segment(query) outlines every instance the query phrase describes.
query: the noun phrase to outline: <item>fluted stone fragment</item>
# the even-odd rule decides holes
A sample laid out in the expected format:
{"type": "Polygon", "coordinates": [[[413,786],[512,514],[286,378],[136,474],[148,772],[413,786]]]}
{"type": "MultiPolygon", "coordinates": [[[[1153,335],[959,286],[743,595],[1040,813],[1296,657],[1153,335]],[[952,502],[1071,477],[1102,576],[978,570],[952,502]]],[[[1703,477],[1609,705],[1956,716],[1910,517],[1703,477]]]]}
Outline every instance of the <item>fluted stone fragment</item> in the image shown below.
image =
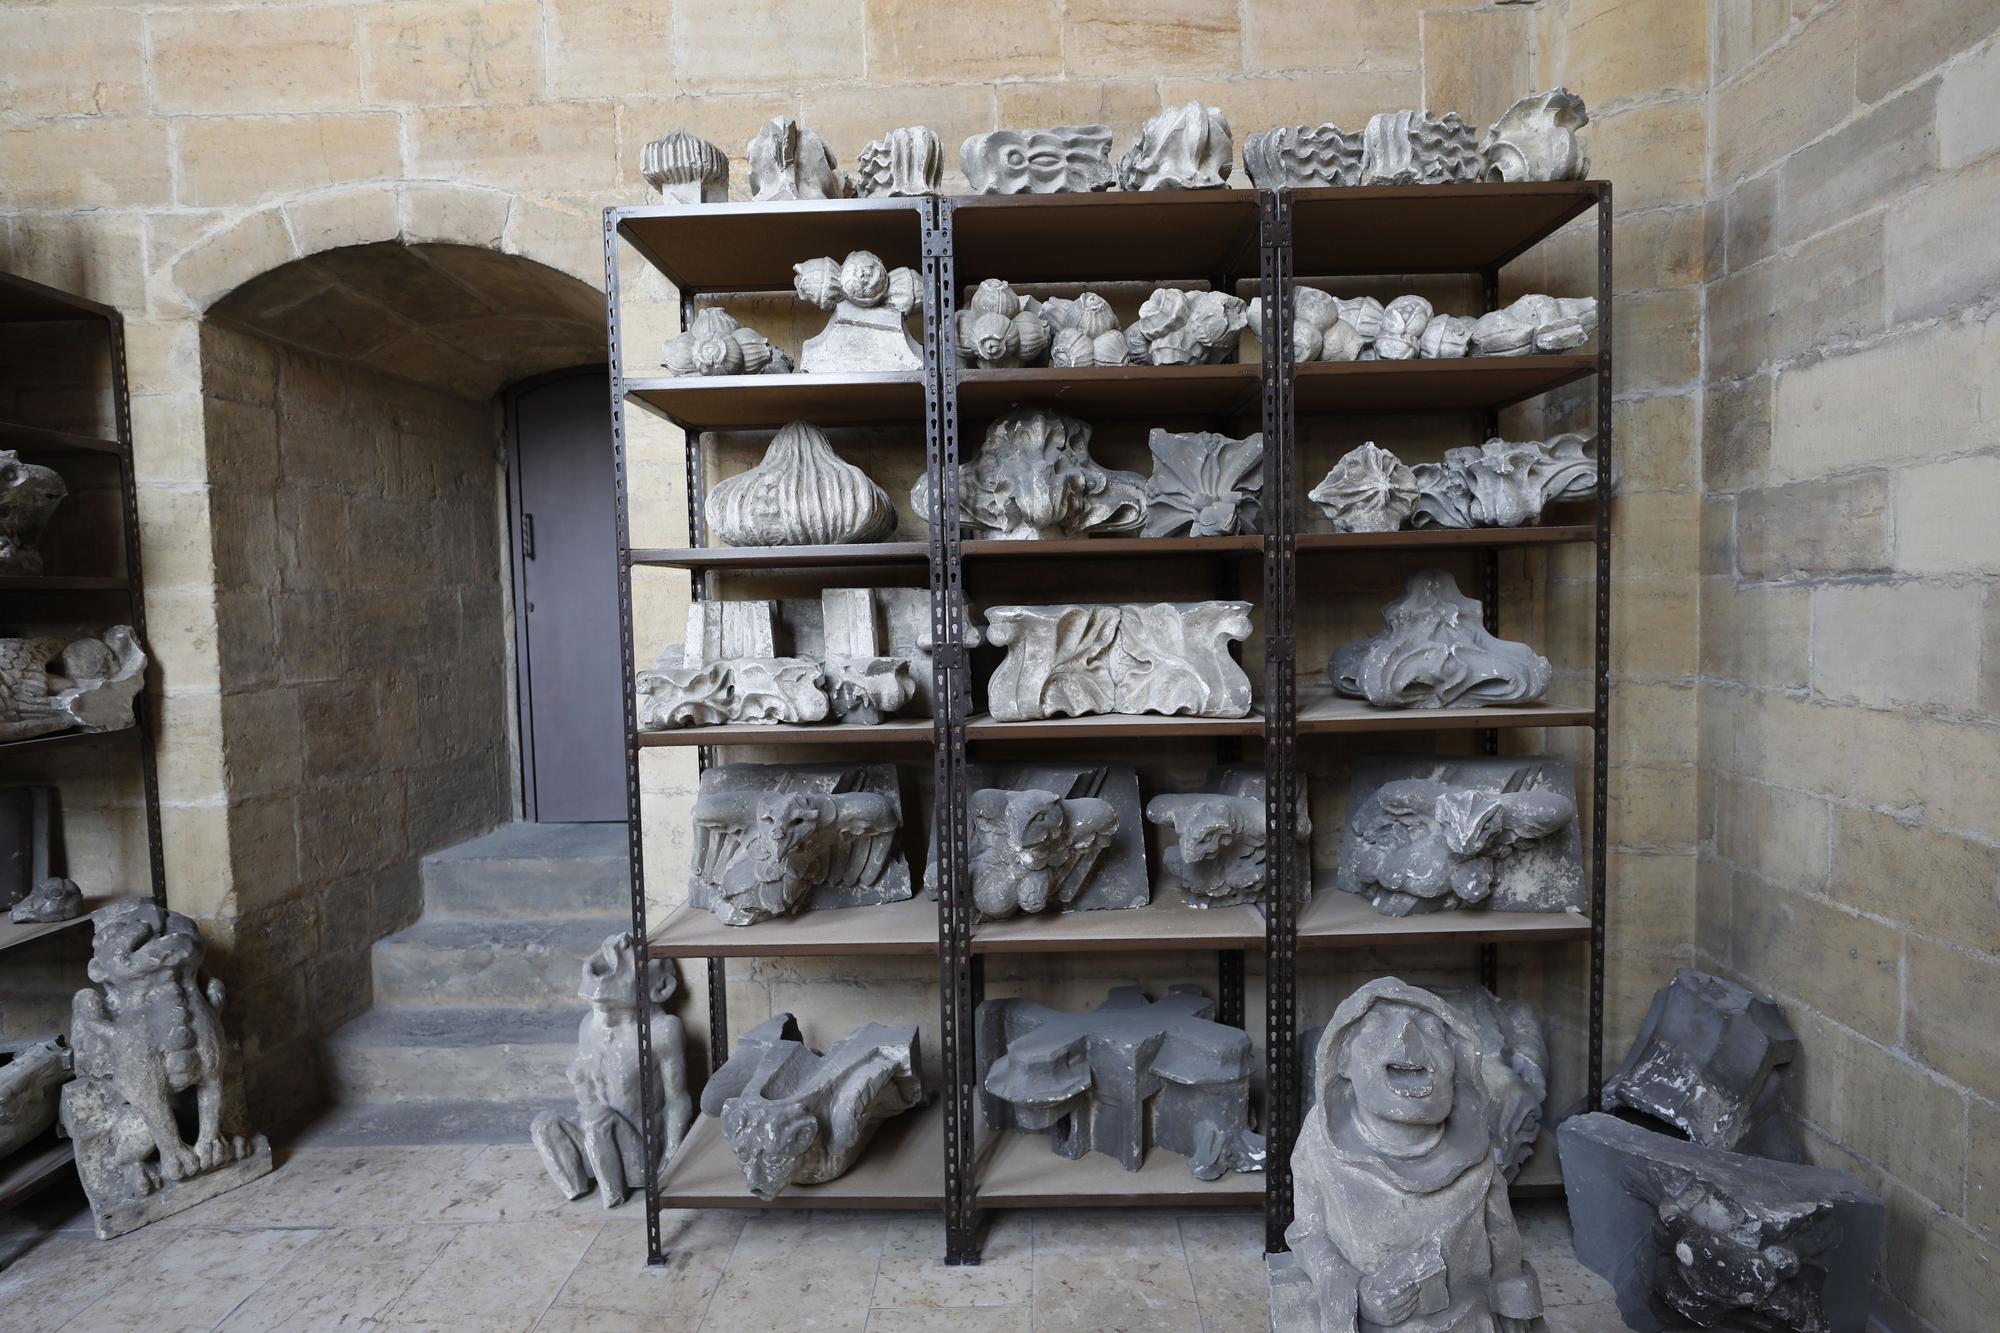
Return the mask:
{"type": "Polygon", "coordinates": [[[1118,165],[1119,188],[1128,192],[1225,188],[1233,166],[1233,141],[1228,122],[1219,108],[1193,101],[1150,117],[1118,165]]]}
{"type": "Polygon", "coordinates": [[[1365,185],[1437,184],[1478,181],[1482,169],[1476,134],[1456,113],[1435,114],[1428,112],[1405,110],[1381,113],[1370,118],[1362,134],[1362,158],[1359,183],[1365,185]]]}
{"type": "Polygon", "coordinates": [[[790,373],[795,368],[788,354],[774,347],[763,335],[742,325],[730,313],[719,307],[705,307],[697,312],[685,331],[668,340],[663,350],[662,364],[677,376],[715,376],[769,373],[790,373]]]}
{"type": "Polygon", "coordinates": [[[726,202],[728,197],[728,158],[716,145],[683,129],[678,129],[663,137],[650,141],[642,147],[641,175],[658,192],[663,202],[693,204],[726,202]]]}
{"type": "Polygon", "coordinates": [[[925,126],[899,128],[865,146],[858,156],[855,181],[856,193],[867,197],[919,196],[937,193],[942,171],[942,148],[937,135],[925,126]]]}
{"type": "Polygon", "coordinates": [[[720,481],[710,490],[705,509],[711,531],[732,546],[822,545],[880,541],[895,532],[896,514],[888,495],[860,469],[838,457],[824,432],[806,422],[793,422],[775,434],[762,460],[752,469],[720,481]]]}
{"type": "Polygon", "coordinates": [[[1247,137],[1243,149],[1244,166],[1253,184],[1260,189],[1302,188],[1357,185],[1361,179],[1362,149],[1361,136],[1343,131],[1331,123],[1314,126],[1281,127],[1247,137]]]}

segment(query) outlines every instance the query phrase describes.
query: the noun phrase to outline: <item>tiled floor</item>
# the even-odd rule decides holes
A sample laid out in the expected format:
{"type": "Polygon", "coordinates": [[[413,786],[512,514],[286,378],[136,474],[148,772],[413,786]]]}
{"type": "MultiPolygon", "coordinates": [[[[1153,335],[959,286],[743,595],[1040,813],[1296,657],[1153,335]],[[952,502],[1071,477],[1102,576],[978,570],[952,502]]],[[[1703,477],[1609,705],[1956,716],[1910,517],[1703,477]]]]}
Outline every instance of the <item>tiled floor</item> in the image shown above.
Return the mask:
{"type": "MultiPolygon", "coordinates": [[[[977,1268],[943,1267],[940,1220],[930,1215],[776,1211],[667,1215],[668,1267],[645,1269],[643,1211],[636,1200],[615,1210],[560,1199],[530,1147],[362,1148],[305,1147],[284,1156],[274,1175],[117,1241],[97,1242],[73,1186],[43,1198],[27,1216],[0,1216],[0,1330],[286,1331],[327,1329],[540,1330],[550,1333],[690,1332],[1015,1333],[1043,1330],[1083,1333],[1257,1333],[1266,1327],[1260,1218],[1246,1211],[1184,1215],[1142,1210],[999,1215],[977,1268]]],[[[1549,1309],[1550,1333],[1603,1333],[1621,1328],[1606,1286],[1572,1259],[1561,1204],[1535,1204],[1520,1215],[1549,1309]]]]}

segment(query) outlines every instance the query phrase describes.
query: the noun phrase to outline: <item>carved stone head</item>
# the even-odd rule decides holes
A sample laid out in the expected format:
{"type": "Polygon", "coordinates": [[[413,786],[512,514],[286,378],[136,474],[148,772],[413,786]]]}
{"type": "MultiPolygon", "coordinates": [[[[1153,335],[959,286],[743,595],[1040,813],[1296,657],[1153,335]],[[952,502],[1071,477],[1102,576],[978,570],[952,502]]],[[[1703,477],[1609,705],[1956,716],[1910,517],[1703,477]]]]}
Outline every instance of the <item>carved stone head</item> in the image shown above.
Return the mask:
{"type": "MultiPolygon", "coordinates": [[[[609,935],[582,967],[578,996],[601,1009],[634,1009],[634,986],[637,954],[630,931],[609,935]]],[[[656,1006],[664,1004],[677,990],[678,982],[673,963],[668,959],[650,960],[648,1002],[656,1006]]]]}
{"type": "Polygon", "coordinates": [[[758,818],[761,831],[788,862],[813,850],[821,840],[822,831],[833,827],[836,817],[834,802],[825,795],[792,792],[763,801],[758,808],[758,818]]]}
{"type": "Polygon", "coordinates": [[[1006,833],[1015,858],[1031,868],[1045,868],[1061,860],[1066,851],[1068,819],[1063,801],[1048,791],[1029,789],[1010,794],[1006,807],[1006,833]]]}
{"type": "Polygon", "coordinates": [[[1351,1034],[1341,1056],[1337,1074],[1351,1083],[1356,1106],[1368,1117],[1406,1124],[1440,1124],[1451,1114],[1456,1070],[1454,1055],[1442,1021],[1435,1014],[1393,1001],[1374,1005],[1351,1034]]]}
{"type": "Polygon", "coordinates": [[[722,1111],[723,1129],[753,1194],[768,1201],[775,1198],[799,1173],[818,1143],[819,1128],[811,1112],[797,1102],[768,1101],[746,1096],[729,1101],[722,1111]]]}
{"type": "Polygon", "coordinates": [[[98,911],[93,920],[93,953],[86,972],[90,980],[106,987],[116,1013],[121,989],[142,983],[163,972],[190,982],[203,960],[203,943],[196,924],[187,916],[164,909],[148,898],[122,900],[98,911]]]}

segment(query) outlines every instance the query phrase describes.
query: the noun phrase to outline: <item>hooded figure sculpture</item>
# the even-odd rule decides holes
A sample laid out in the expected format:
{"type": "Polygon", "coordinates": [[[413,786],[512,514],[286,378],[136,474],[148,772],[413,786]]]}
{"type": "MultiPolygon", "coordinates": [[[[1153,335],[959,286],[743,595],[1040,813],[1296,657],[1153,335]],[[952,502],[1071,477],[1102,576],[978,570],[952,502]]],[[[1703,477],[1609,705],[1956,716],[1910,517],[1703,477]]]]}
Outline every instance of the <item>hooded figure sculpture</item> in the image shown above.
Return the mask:
{"type": "Polygon", "coordinates": [[[1311,1302],[1297,1273],[1290,1284],[1294,1299],[1273,1304],[1288,1312],[1277,1326],[1284,1333],[1523,1333],[1542,1312],[1538,1280],[1525,1259],[1501,1173],[1492,1160],[1476,1031],[1442,999],[1392,977],[1364,985],[1341,1005],[1320,1039],[1316,1067],[1324,1081],[1294,1149],[1295,1219],[1285,1234],[1298,1270],[1310,1278],[1311,1302]]]}

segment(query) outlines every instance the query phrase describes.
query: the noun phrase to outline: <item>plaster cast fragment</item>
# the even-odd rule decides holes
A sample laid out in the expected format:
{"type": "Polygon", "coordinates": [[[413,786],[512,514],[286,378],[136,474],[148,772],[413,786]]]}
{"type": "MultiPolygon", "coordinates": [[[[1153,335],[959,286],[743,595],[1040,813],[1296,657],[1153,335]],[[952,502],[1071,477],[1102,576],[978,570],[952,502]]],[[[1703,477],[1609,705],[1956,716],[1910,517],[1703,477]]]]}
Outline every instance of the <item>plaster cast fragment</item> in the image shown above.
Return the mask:
{"type": "Polygon", "coordinates": [[[1474,321],[1467,317],[1448,315],[1435,315],[1425,323],[1417,344],[1419,357],[1426,359],[1455,359],[1467,356],[1474,321]]]}
{"type": "Polygon", "coordinates": [[[1403,596],[1384,607],[1385,631],[1340,647],[1330,658],[1327,675],[1337,692],[1385,708],[1428,708],[1519,705],[1544,699],[1552,678],[1551,664],[1524,644],[1499,639],[1485,631],[1480,605],[1460,593],[1450,572],[1431,570],[1412,574],[1403,596]]]}
{"type": "Polygon", "coordinates": [[[1491,181],[1550,181],[1586,178],[1590,162],[1577,131],[1590,123],[1583,99],[1562,87],[1518,99],[1489,129],[1480,147],[1484,179],[1491,181]]]}
{"type": "Polygon", "coordinates": [[[1115,183],[1110,154],[1113,133],[1108,125],[1095,124],[1024,130],[1002,129],[968,137],[961,146],[959,162],[973,194],[1007,194],[1104,191],[1115,183]]]}
{"type": "MultiPolygon", "coordinates": [[[[1385,310],[1373,297],[1342,299],[1316,288],[1298,286],[1294,288],[1294,317],[1292,325],[1292,353],[1294,362],[1344,362],[1359,359],[1378,334],[1385,310]]],[[[1250,300],[1246,319],[1261,341],[1264,337],[1264,307],[1261,297],[1250,300]]]]}
{"type": "Polygon", "coordinates": [[[824,330],[803,343],[799,368],[806,373],[881,372],[923,370],[922,350],[903,322],[922,301],[919,275],[907,268],[888,269],[871,251],[853,251],[839,264],[830,258],[813,259],[794,266],[796,295],[833,314],[824,330]]]}
{"type": "Polygon", "coordinates": [[[1595,497],[1598,478],[1593,439],[1572,432],[1546,441],[1511,442],[1495,438],[1479,446],[1448,449],[1441,464],[1419,464],[1413,471],[1420,495],[1410,520],[1413,527],[1510,527],[1539,522],[1548,504],[1595,497]]]}
{"type": "MultiPolygon", "coordinates": [[[[982,919],[997,920],[1023,913],[1119,910],[1145,907],[1151,898],[1138,776],[1133,767],[1038,762],[968,765],[971,897],[982,919]]],[[[924,873],[927,890],[935,897],[939,891],[935,848],[924,873]]]]}
{"type": "Polygon", "coordinates": [[[988,609],[987,642],[1009,650],[988,682],[988,711],[994,719],[1012,721],[1111,713],[1243,717],[1250,711],[1250,680],[1228,651],[1228,644],[1248,637],[1251,627],[1248,602],[1211,602],[1105,605],[997,606],[988,609]]]}
{"type": "Polygon", "coordinates": [[[714,484],[704,507],[710,530],[731,546],[783,546],[857,543],[882,541],[894,532],[898,518],[887,494],[857,467],[840,458],[823,431],[809,423],[793,422],[777,432],[757,466],[714,484]]]}
{"type": "Polygon", "coordinates": [[[1254,186],[1260,189],[1306,188],[1332,186],[1352,186],[1360,183],[1362,160],[1362,136],[1343,131],[1331,123],[1314,126],[1281,127],[1247,137],[1243,149],[1244,166],[1254,186]]]}
{"type": "MultiPolygon", "coordinates": [[[[1138,535],[1146,521],[1146,480],[1134,473],[1103,468],[1089,456],[1090,427],[1080,420],[1046,408],[1016,407],[989,424],[977,457],[960,467],[960,521],[977,535],[1009,540],[1138,535]]],[[[932,522],[927,479],[919,479],[910,493],[914,510],[927,522],[932,522]]]]}
{"type": "Polygon", "coordinates": [[[908,861],[899,849],[901,817],[900,787],[891,764],[760,765],[727,763],[703,771],[693,811],[695,845],[690,864],[688,902],[691,907],[713,910],[724,925],[743,926],[801,911],[871,906],[909,899],[913,893],[908,861]]]}
{"type": "Polygon", "coordinates": [[[661,363],[677,376],[708,376],[792,373],[794,366],[789,355],[771,344],[762,334],[744,326],[723,308],[710,306],[697,311],[687,329],[666,342],[661,363]]]}
{"type": "Polygon", "coordinates": [[[865,146],[857,158],[855,193],[866,197],[920,196],[938,193],[942,169],[942,149],[937,135],[925,126],[898,128],[865,146]]]}
{"type": "Polygon", "coordinates": [[[966,365],[985,369],[1040,365],[1049,348],[1050,328],[1002,279],[986,279],[976,288],[956,317],[956,330],[959,354],[966,365]]]}
{"type": "Polygon", "coordinates": [[[62,477],[51,468],[22,461],[15,450],[0,450],[0,574],[31,575],[43,573],[43,561],[39,546],[47,522],[68,493],[62,477]]]}
{"type": "Polygon", "coordinates": [[[133,703],[143,687],[148,658],[131,627],[120,625],[106,630],[102,636],[0,638],[0,741],[16,740],[72,729],[95,732],[119,730],[134,725],[133,703]]]}
{"type": "Polygon", "coordinates": [[[805,723],[822,721],[829,711],[822,665],[808,659],[776,655],[776,604],[769,600],[734,600],[697,600],[689,604],[685,643],[666,645],[651,669],[637,673],[638,719],[641,731],[736,723],[805,723]]]}
{"type": "Polygon", "coordinates": [[[1154,470],[1146,485],[1147,513],[1143,536],[1220,536],[1262,532],[1263,442],[1261,431],[1239,440],[1214,432],[1173,432],[1156,428],[1148,435],[1154,470]]]}
{"type": "Polygon", "coordinates": [[[1118,187],[1127,192],[1224,188],[1233,166],[1233,141],[1228,122],[1219,108],[1193,101],[1151,116],[1118,164],[1118,187]]]}
{"type": "Polygon", "coordinates": [[[823,667],[831,714],[841,722],[862,725],[875,725],[902,710],[918,692],[909,657],[889,653],[878,613],[875,590],[868,588],[831,588],[822,590],[823,667]]]}
{"type": "Polygon", "coordinates": [[[1023,298],[1023,307],[1043,320],[1052,334],[1048,357],[1051,365],[1070,369],[1129,364],[1130,351],[1111,305],[1101,294],[1087,291],[1074,298],[1023,298]]]}
{"type": "Polygon", "coordinates": [[[1438,114],[1405,110],[1379,113],[1369,119],[1362,133],[1362,154],[1359,183],[1363,185],[1439,184],[1475,181],[1480,178],[1481,162],[1475,132],[1455,113],[1438,114]]]}
{"type": "Polygon", "coordinates": [[[1433,309],[1429,301],[1419,296],[1407,295],[1393,299],[1384,310],[1374,342],[1375,355],[1382,360],[1409,360],[1418,357],[1420,339],[1433,315],[1433,309]]]}
{"type": "Polygon", "coordinates": [[[1418,502],[1419,489],[1415,473],[1393,454],[1368,441],[1342,457],[1308,496],[1338,532],[1379,533],[1398,531],[1408,519],[1418,502]]]}
{"type": "Polygon", "coordinates": [[[1595,297],[1559,298],[1538,294],[1523,296],[1502,309],[1485,314],[1474,321],[1471,337],[1471,354],[1483,356],[1520,356],[1569,350],[1586,344],[1595,331],[1599,317],[1595,297]]]}
{"type": "Polygon", "coordinates": [[[9,1156],[43,1136],[57,1121],[61,1089],[72,1078],[72,1055],[61,1035],[0,1042],[0,1168],[9,1156]]]}
{"type": "MultiPolygon", "coordinates": [[[[1267,785],[1262,768],[1229,764],[1210,770],[1199,792],[1156,795],[1146,806],[1147,821],[1174,830],[1174,844],[1162,850],[1162,868],[1180,882],[1187,906],[1196,907],[1263,906],[1267,834],[1266,808],[1267,785]]],[[[1309,864],[1310,820],[1302,775],[1296,803],[1295,833],[1300,865],[1309,864]]],[[[1310,900],[1310,885],[1301,882],[1301,897],[1310,900]]]]}
{"type": "Polygon", "coordinates": [[[1239,335],[1248,323],[1246,302],[1232,294],[1214,291],[1158,288],[1142,303],[1137,320],[1125,330],[1128,352],[1132,363],[1147,365],[1216,364],[1236,361],[1239,335]]]}
{"type": "Polygon", "coordinates": [[[72,920],[82,913],[84,896],[75,881],[62,876],[51,876],[41,880],[33,891],[14,904],[10,910],[10,920],[17,924],[44,924],[72,920]]]}
{"type": "Polygon", "coordinates": [[[852,183],[837,167],[837,160],[824,139],[789,116],[779,116],[762,127],[747,148],[752,202],[847,198],[853,194],[852,183]]]}
{"type": "Polygon", "coordinates": [[[663,137],[647,142],[642,149],[641,174],[657,193],[663,203],[698,204],[728,202],[728,158],[716,145],[683,129],[678,129],[663,137]]]}

